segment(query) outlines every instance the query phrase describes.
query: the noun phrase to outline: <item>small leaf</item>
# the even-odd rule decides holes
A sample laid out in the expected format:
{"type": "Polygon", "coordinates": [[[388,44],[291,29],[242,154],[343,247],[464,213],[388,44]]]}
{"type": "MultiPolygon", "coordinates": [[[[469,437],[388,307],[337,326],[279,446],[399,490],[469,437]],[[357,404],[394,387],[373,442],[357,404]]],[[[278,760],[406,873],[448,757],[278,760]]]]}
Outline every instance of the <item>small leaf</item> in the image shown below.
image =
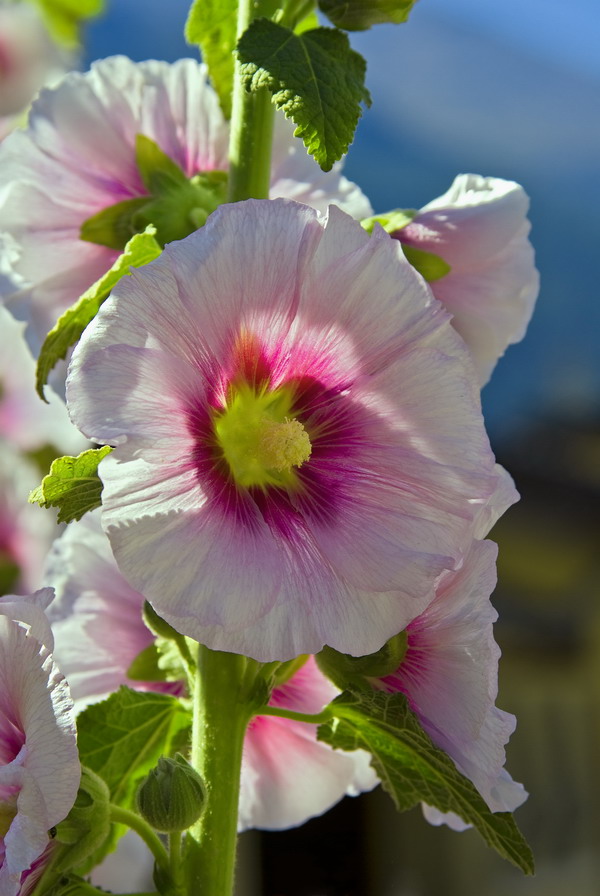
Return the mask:
{"type": "Polygon", "coordinates": [[[130,266],[143,266],[161,254],[161,248],[155,238],[156,228],[148,226],[144,232],[134,235],[127,244],[123,253],[115,262],[108,272],[87,290],[76,303],[61,316],[44,341],[37,363],[36,378],[36,390],[44,401],[44,389],[50,372],[59,360],[65,358],[69,348],[77,342],[85,328],[96,315],[101,305],[114,287],[123,276],[130,274],[130,266]]]}
{"type": "Polygon", "coordinates": [[[121,201],[102,210],[84,221],[80,229],[79,239],[121,251],[136,233],[133,223],[133,218],[135,214],[149,203],[151,197],[145,196],[121,201]]]}
{"type": "Polygon", "coordinates": [[[236,41],[237,17],[237,0],[194,0],[190,9],[185,27],[185,38],[189,44],[199,44],[203,59],[208,67],[210,79],[217,93],[222,110],[226,119],[231,118],[231,97],[233,85],[234,59],[234,52],[236,41]]]}
{"type": "Polygon", "coordinates": [[[533,874],[533,855],[510,813],[492,813],[472,783],[460,773],[448,755],[434,745],[410,709],[404,695],[379,692],[345,691],[329,705],[336,718],[318,728],[317,738],[336,748],[351,751],[361,748],[372,754],[372,765],[381,780],[383,788],[388,792],[399,810],[407,810],[422,801],[444,812],[453,812],[475,827],[491,847],[526,873],[533,874]]]}
{"type": "Polygon", "coordinates": [[[335,26],[350,31],[365,30],[370,28],[374,25],[387,23],[398,24],[406,22],[413,7],[418,0],[318,0],[319,9],[324,13],[335,26]]]}
{"type": "Polygon", "coordinates": [[[379,224],[387,233],[392,234],[410,224],[417,214],[417,210],[409,209],[397,209],[386,213],[369,217],[361,220],[361,225],[368,233],[372,233],[376,224],[379,224]]]}
{"type": "Polygon", "coordinates": [[[366,61],[351,49],[346,35],[334,29],[318,28],[299,34],[266,19],[255,19],[238,43],[238,56],[241,63],[241,73],[246,89],[254,91],[266,86],[273,95],[273,103],[297,124],[295,135],[302,138],[307,149],[325,171],[330,170],[334,163],[344,155],[352,141],[361,112],[360,103],[370,104],[370,96],[364,85],[366,61]]]}
{"type": "Polygon", "coordinates": [[[132,805],[138,781],[154,767],[161,756],[167,756],[180,745],[180,733],[190,725],[189,713],[178,699],[164,694],[134,691],[123,686],[106,700],[89,707],[80,714],[77,721],[79,750],[81,762],[101,777],[108,786],[112,802],[129,809],[132,805]]]}
{"type": "Polygon", "coordinates": [[[69,47],[76,47],[80,42],[80,30],[83,20],[98,15],[104,7],[104,0],[33,0],[41,12],[51,33],[57,41],[69,47]]]}
{"type": "Polygon", "coordinates": [[[436,254],[432,253],[404,244],[401,244],[406,258],[413,267],[429,282],[433,282],[447,275],[451,270],[451,266],[442,258],[436,254]]]}
{"type": "Polygon", "coordinates": [[[143,650],[134,658],[127,671],[127,676],[130,680],[147,682],[154,681],[165,682],[186,681],[186,672],[182,664],[181,655],[177,646],[172,640],[159,638],[143,650]]]}
{"type": "Polygon", "coordinates": [[[88,449],[77,457],[64,456],[54,460],[49,473],[43,479],[41,484],[29,494],[29,503],[37,503],[42,507],[59,507],[58,523],[81,519],[84,513],[101,505],[101,494],[103,486],[97,471],[100,460],[113,450],[110,446],[104,446],[98,449],[88,449]]]}

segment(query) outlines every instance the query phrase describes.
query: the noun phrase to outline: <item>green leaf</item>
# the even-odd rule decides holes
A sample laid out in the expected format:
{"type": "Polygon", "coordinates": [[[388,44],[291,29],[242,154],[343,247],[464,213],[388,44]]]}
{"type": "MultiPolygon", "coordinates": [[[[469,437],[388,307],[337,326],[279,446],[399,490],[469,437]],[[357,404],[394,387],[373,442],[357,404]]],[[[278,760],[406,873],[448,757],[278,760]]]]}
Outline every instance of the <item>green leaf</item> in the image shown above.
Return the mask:
{"type": "Polygon", "coordinates": [[[143,233],[135,234],[128,242],[123,253],[115,262],[108,272],[87,290],[76,303],[61,316],[54,327],[47,335],[38,358],[36,374],[36,390],[44,401],[44,389],[50,372],[59,360],[65,358],[69,348],[77,342],[86,326],[94,318],[102,304],[121,277],[130,274],[130,266],[143,266],[160,255],[162,249],[155,238],[156,228],[148,226],[143,233]]]}
{"type": "Polygon", "coordinates": [[[238,43],[238,56],[241,63],[241,74],[246,89],[254,91],[266,86],[273,95],[273,103],[297,124],[295,135],[302,138],[308,151],[325,171],[330,170],[334,163],[344,155],[352,141],[361,112],[360,103],[370,104],[370,96],[364,85],[366,63],[362,56],[352,50],[345,34],[334,29],[318,28],[299,34],[266,19],[255,19],[238,43]]]}
{"type": "Polygon", "coordinates": [[[76,47],[80,42],[80,30],[83,20],[97,15],[104,9],[104,0],[33,0],[40,10],[49,29],[55,39],[69,47],[76,47]]]}
{"type": "Polygon", "coordinates": [[[370,28],[374,25],[387,23],[398,24],[406,22],[413,7],[418,0],[318,0],[319,9],[324,13],[335,26],[350,31],[365,30],[370,28]]]}
{"type": "Polygon", "coordinates": [[[410,709],[404,695],[379,692],[345,691],[328,706],[336,717],[318,728],[317,738],[336,748],[348,751],[363,749],[372,754],[372,765],[381,780],[383,788],[388,792],[399,810],[407,810],[422,801],[443,812],[453,812],[475,827],[491,847],[526,873],[532,875],[534,867],[531,851],[510,813],[492,813],[471,782],[459,772],[450,757],[434,745],[410,709]]]}
{"type": "Polygon", "coordinates": [[[160,756],[167,756],[180,747],[181,733],[191,725],[189,713],[178,699],[164,694],[135,691],[123,686],[106,700],[89,707],[80,714],[77,721],[79,750],[81,762],[101,777],[108,786],[112,803],[128,808],[132,807],[137,784],[157,763],[160,756]]]}
{"type": "Polygon", "coordinates": [[[372,233],[376,224],[378,224],[388,233],[392,234],[410,224],[417,214],[417,210],[407,209],[397,209],[386,213],[369,217],[361,220],[361,225],[367,232],[372,233]]]}
{"type": "Polygon", "coordinates": [[[49,473],[45,476],[40,485],[29,494],[29,503],[37,503],[42,507],[59,507],[58,523],[67,523],[81,518],[84,513],[101,505],[101,494],[103,486],[97,471],[100,460],[113,450],[109,445],[96,449],[86,450],[77,457],[65,456],[55,459],[52,464],[49,473]]]}
{"type": "Polygon", "coordinates": [[[84,221],[81,226],[79,235],[81,240],[98,244],[121,251],[136,234],[133,219],[136,213],[148,205],[151,197],[143,196],[121,201],[102,210],[84,221]]]}
{"type": "Polygon", "coordinates": [[[184,34],[188,43],[199,45],[203,59],[208,67],[210,78],[218,96],[222,111],[226,119],[231,118],[231,97],[233,86],[234,58],[233,54],[236,42],[237,16],[237,0],[194,0],[187,18],[184,34]]]}
{"type": "Polygon", "coordinates": [[[432,253],[407,245],[403,243],[402,247],[406,258],[413,267],[429,282],[433,282],[447,275],[451,270],[451,266],[442,258],[436,254],[432,253]]]}
{"type": "Polygon", "coordinates": [[[177,644],[170,639],[159,638],[149,645],[134,658],[127,671],[127,677],[132,680],[148,682],[152,681],[165,682],[185,681],[186,673],[177,644]]]}

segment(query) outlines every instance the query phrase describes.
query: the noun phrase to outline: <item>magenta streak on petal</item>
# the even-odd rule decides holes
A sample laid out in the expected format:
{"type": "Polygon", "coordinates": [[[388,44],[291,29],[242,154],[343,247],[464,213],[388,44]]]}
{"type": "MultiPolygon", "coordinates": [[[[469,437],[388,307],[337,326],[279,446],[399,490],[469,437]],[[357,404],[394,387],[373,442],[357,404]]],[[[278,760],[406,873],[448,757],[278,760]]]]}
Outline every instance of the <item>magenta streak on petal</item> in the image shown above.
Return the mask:
{"type": "Polygon", "coordinates": [[[0,765],[4,766],[14,760],[21,750],[25,743],[25,735],[14,718],[10,707],[4,705],[0,705],[0,765]]]}
{"type": "Polygon", "coordinates": [[[297,492],[275,487],[241,489],[235,483],[215,437],[212,409],[223,407],[222,397],[239,382],[245,382],[256,388],[268,388],[273,382],[273,363],[268,360],[253,336],[238,340],[233,363],[229,364],[227,377],[212,374],[205,399],[197,399],[194,408],[188,412],[188,425],[195,441],[193,461],[199,482],[211,502],[227,515],[234,515],[238,524],[251,528],[256,525],[256,511],[275,533],[287,540],[295,540],[298,528],[304,528],[309,521],[333,524],[339,509],[341,493],[347,488],[352,458],[356,456],[365,424],[358,407],[346,396],[347,384],[329,388],[310,375],[279,379],[277,386],[289,388],[294,394],[292,413],[305,427],[311,439],[312,451],[310,461],[296,471],[299,487],[297,492]]]}

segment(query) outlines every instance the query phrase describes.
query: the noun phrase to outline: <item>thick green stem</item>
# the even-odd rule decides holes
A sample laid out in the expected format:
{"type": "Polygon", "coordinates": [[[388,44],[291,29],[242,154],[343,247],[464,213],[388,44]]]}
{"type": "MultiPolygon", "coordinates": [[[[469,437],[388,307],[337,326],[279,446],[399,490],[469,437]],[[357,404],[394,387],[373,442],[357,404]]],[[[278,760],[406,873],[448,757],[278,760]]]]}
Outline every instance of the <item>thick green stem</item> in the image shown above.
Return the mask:
{"type": "Polygon", "coordinates": [[[196,682],[194,688],[194,706],[191,763],[204,779],[207,790],[206,806],[199,821],[190,832],[199,845],[195,851],[194,866],[189,875],[190,893],[197,893],[203,896],[231,896],[233,889],[237,835],[238,805],[242,752],[246,728],[255,708],[248,700],[246,684],[249,660],[235,654],[213,651],[199,644],[196,682]]]}
{"type": "MultiPolygon", "coordinates": [[[[270,181],[271,153],[274,119],[274,107],[271,100],[271,94],[265,87],[253,92],[247,92],[242,83],[239,60],[236,60],[235,67],[229,151],[229,178],[228,201],[233,202],[251,198],[268,198],[270,181]]],[[[253,0],[240,0],[238,10],[237,37],[239,39],[251,22],[255,12],[253,0]]]]}

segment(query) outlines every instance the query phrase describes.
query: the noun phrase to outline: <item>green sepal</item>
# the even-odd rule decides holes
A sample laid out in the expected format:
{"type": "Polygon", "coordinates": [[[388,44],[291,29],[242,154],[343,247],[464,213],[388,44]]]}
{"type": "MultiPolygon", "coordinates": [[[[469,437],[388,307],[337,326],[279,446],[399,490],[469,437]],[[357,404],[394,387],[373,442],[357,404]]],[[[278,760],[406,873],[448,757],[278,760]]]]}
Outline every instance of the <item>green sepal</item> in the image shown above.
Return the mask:
{"type": "Polygon", "coordinates": [[[338,652],[331,647],[325,646],[315,657],[320,670],[342,690],[350,686],[371,691],[371,685],[368,679],[382,678],[393,673],[399,668],[407,650],[407,637],[406,632],[402,632],[386,642],[381,649],[373,654],[355,657],[338,652]]]}
{"type": "Polygon", "coordinates": [[[57,507],[59,510],[57,519],[59,523],[82,519],[83,514],[100,506],[103,484],[97,472],[100,461],[113,450],[109,445],[96,449],[89,449],[76,456],[63,456],[53,461],[49,472],[43,479],[41,484],[29,494],[29,503],[38,503],[42,508],[57,507]]]}
{"type": "Polygon", "coordinates": [[[376,224],[379,224],[387,233],[392,234],[410,224],[418,212],[412,209],[397,209],[386,213],[369,217],[361,220],[361,225],[368,233],[372,233],[376,224]]]}
{"type": "Polygon", "coordinates": [[[237,23],[237,0],[193,0],[185,26],[184,34],[187,43],[199,45],[203,59],[208,67],[210,79],[219,99],[222,111],[226,119],[231,118],[231,98],[233,86],[234,57],[237,23]]]}
{"type": "Polygon", "coordinates": [[[319,10],[337,27],[350,31],[366,30],[377,24],[400,24],[407,21],[410,13],[417,0],[318,0],[319,10]]]}
{"type": "Polygon", "coordinates": [[[121,251],[137,232],[133,224],[133,219],[136,213],[147,205],[150,197],[144,196],[121,201],[102,210],[84,221],[81,226],[79,236],[81,240],[105,246],[109,248],[121,251]]]}
{"type": "Polygon", "coordinates": [[[80,239],[122,251],[133,235],[141,233],[152,227],[158,243],[161,247],[170,242],[185,238],[204,224],[211,213],[226,200],[227,186],[227,174],[219,170],[199,173],[188,179],[179,167],[153,140],[139,133],[136,137],[136,163],[148,195],[122,201],[104,209],[84,221],[80,229],[80,239]]]}
{"type": "Polygon", "coordinates": [[[81,867],[87,859],[103,847],[111,833],[110,806],[110,797],[107,785],[102,779],[88,768],[83,767],[81,780],[76,800],[66,819],[59,823],[56,828],[55,839],[60,846],[52,865],[55,870],[62,872],[81,867]]]}
{"type": "Polygon", "coordinates": [[[429,282],[433,282],[440,279],[448,274],[451,270],[451,266],[442,258],[436,254],[432,253],[407,245],[403,243],[402,247],[406,258],[413,267],[429,282]]]}
{"type": "Polygon", "coordinates": [[[364,84],[366,64],[362,56],[351,49],[346,34],[335,29],[319,28],[296,34],[289,29],[263,18],[254,20],[238,42],[241,77],[247,90],[256,91],[266,87],[272,94],[273,103],[296,123],[295,135],[302,139],[308,152],[314,157],[324,171],[330,170],[335,162],[346,153],[351,142],[361,113],[361,102],[370,105],[370,96],[364,84]]]}
{"type": "Polygon", "coordinates": [[[12,593],[19,580],[21,571],[18,563],[16,563],[11,553],[5,549],[0,547],[0,595],[12,593]]]}
{"type": "Polygon", "coordinates": [[[36,371],[36,389],[41,398],[45,400],[44,391],[50,372],[59,360],[64,359],[70,347],[78,341],[86,326],[93,320],[99,309],[114,287],[123,276],[129,275],[131,266],[140,267],[155,259],[162,251],[155,238],[156,231],[155,227],[147,227],[143,233],[135,234],[126,245],[123,254],[117,259],[108,272],[89,288],[70,309],[63,313],[53,328],[46,337],[39,355],[36,371]]]}
{"type": "Polygon", "coordinates": [[[181,655],[176,643],[172,640],[159,638],[136,656],[127,670],[127,678],[134,681],[155,682],[166,682],[185,681],[187,676],[181,659],[181,655]]]}
{"type": "Polygon", "coordinates": [[[533,856],[511,813],[492,813],[472,783],[458,771],[450,757],[434,745],[411,710],[404,694],[347,690],[328,706],[334,718],[318,728],[317,738],[335,748],[350,751],[363,749],[372,754],[372,766],[398,809],[403,811],[423,802],[444,813],[453,812],[477,829],[488,845],[527,874],[534,872],[533,856]]]}

